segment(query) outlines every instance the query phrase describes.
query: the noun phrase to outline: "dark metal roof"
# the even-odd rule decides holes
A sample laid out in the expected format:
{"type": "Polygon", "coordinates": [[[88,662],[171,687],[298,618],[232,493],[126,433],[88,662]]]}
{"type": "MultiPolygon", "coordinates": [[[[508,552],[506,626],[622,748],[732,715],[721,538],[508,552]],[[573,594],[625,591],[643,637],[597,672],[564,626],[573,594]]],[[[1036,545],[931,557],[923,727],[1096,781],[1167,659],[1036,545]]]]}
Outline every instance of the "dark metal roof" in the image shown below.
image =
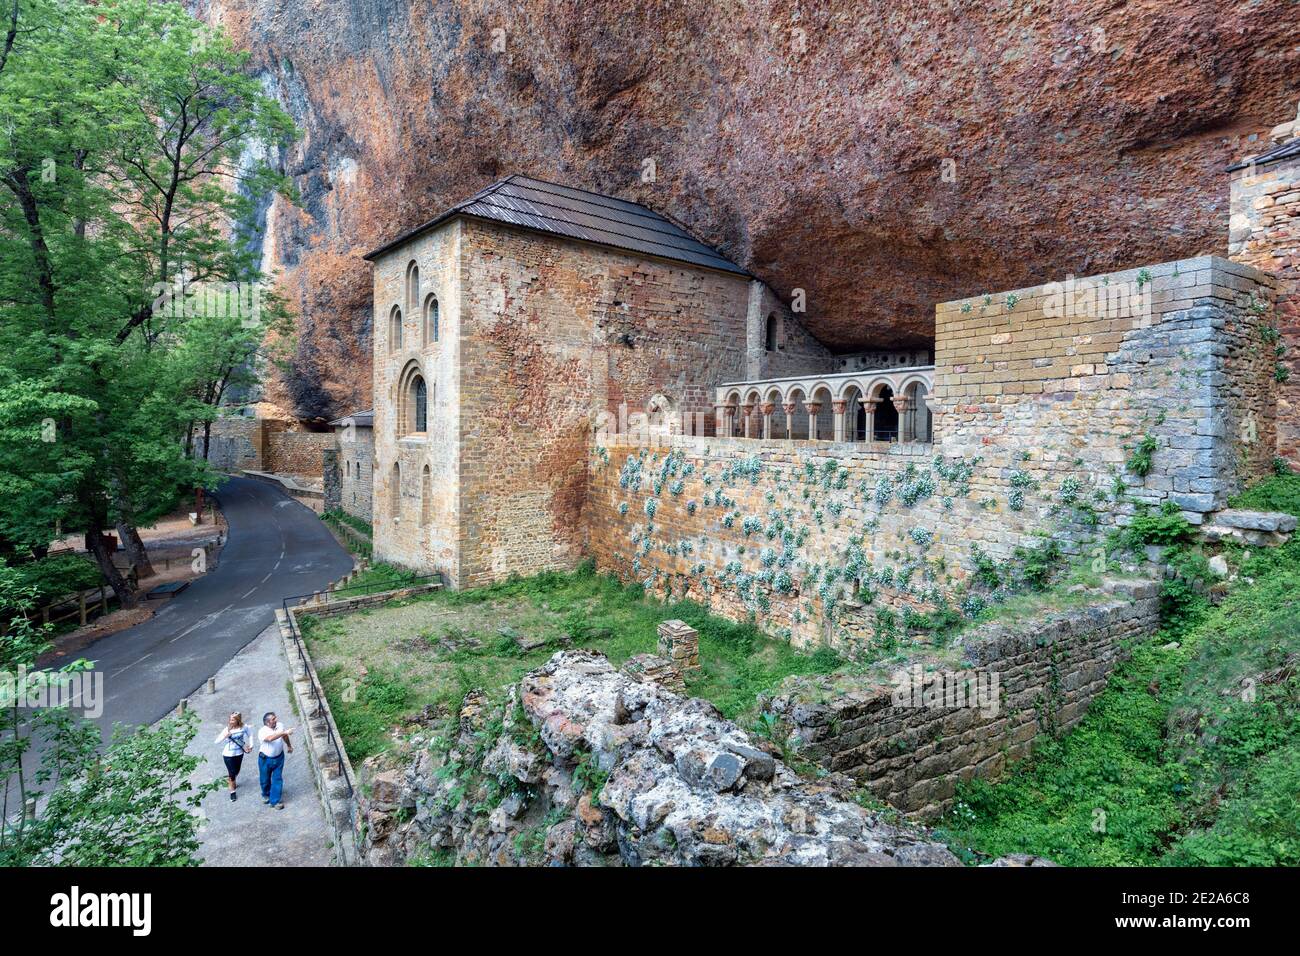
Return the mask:
{"type": "Polygon", "coordinates": [[[358,411],[330,422],[330,426],[346,426],[351,424],[357,427],[373,427],[373,410],[365,410],[363,411],[358,411]]]}
{"type": "Polygon", "coordinates": [[[1228,167],[1227,171],[1232,172],[1253,166],[1258,166],[1294,157],[1300,156],[1300,137],[1273,147],[1261,154],[1228,167]]]}
{"type": "Polygon", "coordinates": [[[676,223],[640,204],[515,174],[495,183],[428,222],[364,256],[367,261],[458,215],[491,221],[746,276],[750,273],[694,238],[676,223]]]}

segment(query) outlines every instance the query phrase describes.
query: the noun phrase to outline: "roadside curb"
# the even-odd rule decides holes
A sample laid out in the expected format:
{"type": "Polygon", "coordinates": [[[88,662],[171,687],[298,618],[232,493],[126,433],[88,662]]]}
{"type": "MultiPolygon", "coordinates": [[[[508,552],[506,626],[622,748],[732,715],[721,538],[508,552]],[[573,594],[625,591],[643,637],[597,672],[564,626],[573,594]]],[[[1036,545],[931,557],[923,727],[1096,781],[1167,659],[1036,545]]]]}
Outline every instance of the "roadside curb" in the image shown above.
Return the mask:
{"type": "Polygon", "coordinates": [[[356,788],[360,783],[348,756],[327,698],[297,620],[298,611],[326,616],[369,607],[442,589],[440,583],[403,588],[345,600],[330,600],[329,592],[320,592],[296,607],[276,610],[275,614],[285,658],[289,666],[295,703],[299,713],[307,723],[306,745],[316,787],[328,825],[333,833],[336,861],[341,866],[359,866],[358,850],[364,822],[358,817],[356,788]]]}

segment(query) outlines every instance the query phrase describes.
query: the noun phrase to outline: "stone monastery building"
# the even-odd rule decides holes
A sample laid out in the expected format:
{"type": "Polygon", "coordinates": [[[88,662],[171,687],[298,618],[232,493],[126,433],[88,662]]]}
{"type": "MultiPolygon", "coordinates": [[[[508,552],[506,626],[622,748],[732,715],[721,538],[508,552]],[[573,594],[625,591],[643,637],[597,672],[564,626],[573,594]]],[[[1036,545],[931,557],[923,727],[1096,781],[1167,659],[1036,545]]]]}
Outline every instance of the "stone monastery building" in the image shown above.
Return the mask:
{"type": "Polygon", "coordinates": [[[734,617],[756,614],[765,628],[802,644],[827,643],[852,653],[876,633],[881,615],[992,601],[973,572],[987,559],[1015,563],[1051,540],[1078,554],[1144,507],[1170,502],[1198,524],[1277,458],[1296,459],[1297,412],[1288,346],[1296,336],[1300,162],[1296,124],[1285,124],[1275,147],[1232,171],[1232,259],[1210,255],[937,304],[933,352],[833,355],[765,284],[646,206],[521,176],[507,177],[367,256],[374,268],[373,513],[375,559],[444,575],[453,587],[479,586],[512,574],[573,567],[585,558],[663,593],[689,594],[734,617]]]}

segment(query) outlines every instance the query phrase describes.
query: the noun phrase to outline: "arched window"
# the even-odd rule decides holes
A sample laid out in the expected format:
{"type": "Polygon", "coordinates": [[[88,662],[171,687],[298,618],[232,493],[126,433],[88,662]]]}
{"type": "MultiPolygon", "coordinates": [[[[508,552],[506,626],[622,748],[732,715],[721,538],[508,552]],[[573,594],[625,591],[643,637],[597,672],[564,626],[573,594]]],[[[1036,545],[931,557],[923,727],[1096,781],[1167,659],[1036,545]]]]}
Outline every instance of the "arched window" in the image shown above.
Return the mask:
{"type": "Polygon", "coordinates": [[[390,312],[389,329],[389,352],[396,352],[402,348],[402,313],[400,307],[394,306],[390,312]]]}
{"type": "Polygon", "coordinates": [[[424,380],[421,376],[416,376],[412,384],[413,430],[418,433],[423,433],[427,431],[427,408],[428,400],[427,387],[424,380]]]}
{"type": "Polygon", "coordinates": [[[775,314],[770,314],[767,318],[766,322],[765,337],[765,348],[767,352],[776,351],[778,346],[779,330],[779,325],[778,320],[775,314]]]}
{"type": "Polygon", "coordinates": [[[406,276],[406,309],[414,314],[419,302],[420,284],[418,264],[413,260],[407,265],[406,276]]]}
{"type": "Polygon", "coordinates": [[[423,469],[421,487],[421,502],[420,523],[421,527],[429,525],[432,514],[432,479],[430,466],[426,464],[423,469]]]}
{"type": "Polygon", "coordinates": [[[400,518],[401,499],[400,476],[400,469],[398,463],[394,462],[391,471],[389,494],[390,513],[394,519],[400,518]]]}
{"type": "Polygon", "coordinates": [[[426,346],[438,342],[440,330],[439,304],[435,295],[431,294],[425,299],[423,329],[423,345],[426,346]]]}

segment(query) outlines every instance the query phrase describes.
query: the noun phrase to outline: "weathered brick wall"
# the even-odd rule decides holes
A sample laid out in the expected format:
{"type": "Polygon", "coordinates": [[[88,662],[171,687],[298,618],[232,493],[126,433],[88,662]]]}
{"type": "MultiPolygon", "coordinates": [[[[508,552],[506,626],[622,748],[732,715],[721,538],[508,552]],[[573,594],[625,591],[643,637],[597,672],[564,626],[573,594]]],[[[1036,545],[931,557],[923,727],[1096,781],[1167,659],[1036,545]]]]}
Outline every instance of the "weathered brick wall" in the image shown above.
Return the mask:
{"type": "MultiPolygon", "coordinates": [[[[860,445],[686,437],[649,446],[614,436],[595,450],[584,516],[590,552],[600,565],[661,591],[698,597],[734,619],[755,613],[763,627],[803,645],[827,643],[856,655],[894,627],[890,616],[969,598],[964,588],[981,552],[1001,562],[1024,561],[1016,549],[1038,548],[1047,533],[1068,553],[1091,549],[1108,528],[1127,521],[1139,505],[1172,500],[1196,521],[1268,464],[1271,381],[1250,302],[1267,300],[1268,286],[1251,269],[1208,258],[1150,267],[1141,284],[1154,303],[1146,316],[1045,316],[1043,289],[940,306],[934,445],[860,445]],[[1147,434],[1156,443],[1145,477],[1126,466],[1147,434]],[[861,610],[852,603],[854,581],[873,600],[861,610]]],[[[1134,272],[1095,279],[1097,289],[1138,277],[1134,272]]]]}
{"type": "Polygon", "coordinates": [[[961,641],[959,663],[916,660],[876,677],[801,678],[789,680],[764,708],[783,723],[802,755],[833,771],[847,773],[891,805],[924,818],[935,818],[952,807],[958,782],[999,777],[1009,762],[1025,757],[1043,736],[1063,733],[1080,721],[1132,644],[1156,633],[1159,616],[1155,584],[1133,586],[1131,596],[1112,599],[1088,608],[1010,625],[994,623],[977,628],[961,641]]]}
{"type": "Polygon", "coordinates": [[[1300,156],[1255,168],[1249,167],[1233,174],[1230,205],[1229,252],[1231,258],[1275,276],[1277,281],[1277,299],[1273,322],[1280,332],[1280,344],[1286,348],[1283,354],[1273,356],[1287,381],[1279,386],[1277,417],[1276,453],[1290,462],[1292,468],[1300,468],[1300,156]]]}

